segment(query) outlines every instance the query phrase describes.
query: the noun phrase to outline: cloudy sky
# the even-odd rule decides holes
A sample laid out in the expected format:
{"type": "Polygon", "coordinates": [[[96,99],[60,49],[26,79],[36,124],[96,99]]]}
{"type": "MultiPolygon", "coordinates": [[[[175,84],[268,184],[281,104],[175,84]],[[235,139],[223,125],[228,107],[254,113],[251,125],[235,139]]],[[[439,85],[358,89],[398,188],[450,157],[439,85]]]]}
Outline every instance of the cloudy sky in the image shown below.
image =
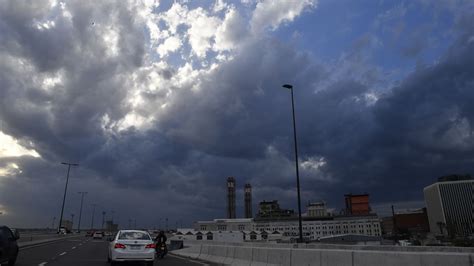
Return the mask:
{"type": "Polygon", "coordinates": [[[384,214],[390,204],[406,208],[423,206],[422,189],[441,175],[474,173],[474,2],[459,0],[356,1],[348,0],[241,0],[166,1],[140,0],[118,1],[0,0],[0,213],[0,223],[20,227],[50,227],[54,217],[59,217],[67,169],[60,161],[80,163],[71,173],[65,210],[66,219],[73,213],[78,217],[80,198],[78,191],[86,191],[82,224],[90,226],[93,204],[97,204],[96,215],[104,210],[125,226],[131,218],[140,226],[157,226],[168,218],[170,225],[190,225],[192,221],[225,217],[225,177],[236,176],[238,189],[238,217],[243,215],[242,186],[248,182],[253,185],[254,211],[258,201],[278,199],[283,207],[296,208],[296,198],[290,92],[280,86],[285,83],[294,84],[303,202],[323,199],[336,211],[342,207],[344,193],[370,193],[373,208],[384,214]]]}

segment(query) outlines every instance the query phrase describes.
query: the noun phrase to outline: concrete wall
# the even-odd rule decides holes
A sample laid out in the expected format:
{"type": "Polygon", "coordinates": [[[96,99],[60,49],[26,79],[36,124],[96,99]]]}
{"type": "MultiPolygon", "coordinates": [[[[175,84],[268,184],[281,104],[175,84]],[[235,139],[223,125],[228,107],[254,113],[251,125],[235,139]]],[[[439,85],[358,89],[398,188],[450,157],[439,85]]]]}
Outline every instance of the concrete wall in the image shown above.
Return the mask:
{"type": "Polygon", "coordinates": [[[347,250],[388,251],[411,252],[440,252],[469,253],[474,253],[474,248],[468,247],[460,247],[438,246],[405,246],[377,245],[373,246],[359,245],[328,244],[314,243],[300,244],[261,242],[246,242],[236,243],[226,242],[210,241],[203,244],[203,241],[191,240],[184,241],[185,246],[205,244],[215,245],[238,246],[265,247],[288,248],[296,248],[319,249],[338,249],[347,250]]]}
{"type": "Polygon", "coordinates": [[[209,243],[201,243],[192,245],[187,244],[188,247],[180,250],[172,251],[172,253],[183,256],[200,259],[225,265],[241,265],[256,266],[263,265],[267,266],[280,265],[296,266],[300,265],[309,266],[398,266],[472,266],[474,261],[474,252],[441,252],[421,251],[417,252],[409,251],[387,251],[343,249],[323,249],[284,245],[273,245],[269,246],[259,245],[217,245],[209,243]]]}

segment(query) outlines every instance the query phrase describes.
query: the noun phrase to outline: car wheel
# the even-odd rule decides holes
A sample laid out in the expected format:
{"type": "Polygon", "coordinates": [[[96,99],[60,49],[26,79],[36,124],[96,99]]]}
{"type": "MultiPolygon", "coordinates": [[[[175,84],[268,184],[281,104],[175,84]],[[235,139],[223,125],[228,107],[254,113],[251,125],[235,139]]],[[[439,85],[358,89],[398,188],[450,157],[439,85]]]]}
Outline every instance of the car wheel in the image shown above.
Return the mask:
{"type": "Polygon", "coordinates": [[[154,264],[154,262],[153,261],[150,261],[146,262],[146,265],[149,266],[153,266],[154,264]]]}

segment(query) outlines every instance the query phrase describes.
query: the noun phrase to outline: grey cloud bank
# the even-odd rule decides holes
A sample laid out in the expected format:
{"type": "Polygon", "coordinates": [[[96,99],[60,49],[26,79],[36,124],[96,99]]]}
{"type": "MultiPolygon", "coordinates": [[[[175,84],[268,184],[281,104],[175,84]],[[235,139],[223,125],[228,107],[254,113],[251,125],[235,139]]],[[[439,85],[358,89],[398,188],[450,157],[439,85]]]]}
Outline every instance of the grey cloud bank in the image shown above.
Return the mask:
{"type": "MultiPolygon", "coordinates": [[[[375,202],[420,201],[423,187],[440,175],[455,173],[473,173],[474,152],[472,135],[474,86],[474,45],[472,29],[459,26],[462,33],[435,65],[417,68],[397,86],[377,95],[376,101],[370,98],[375,84],[332,72],[334,66],[313,60],[309,53],[302,52],[270,35],[248,37],[231,51],[232,59],[214,62],[216,67],[186,70],[186,66],[173,65],[173,57],[159,58],[149,45],[144,19],[136,14],[149,9],[138,4],[107,2],[98,4],[81,1],[68,2],[67,8],[59,4],[51,9],[47,0],[30,5],[22,1],[0,1],[0,130],[18,139],[23,146],[36,150],[42,156],[0,157],[0,168],[14,162],[20,169],[0,178],[0,206],[8,210],[9,215],[1,218],[20,226],[47,226],[58,213],[66,171],[59,161],[73,161],[81,164],[72,174],[67,213],[77,212],[79,201],[76,191],[88,191],[87,202],[101,205],[100,209],[118,212],[123,225],[134,216],[142,226],[153,226],[166,217],[175,222],[223,217],[225,213],[225,177],[235,176],[240,187],[246,182],[253,183],[254,201],[279,199],[285,207],[294,207],[296,195],[293,164],[290,95],[280,84],[290,83],[295,86],[297,121],[302,167],[303,200],[325,199],[331,206],[341,207],[343,193],[368,191],[375,202]]],[[[196,64],[201,61],[190,52],[181,56],[196,64]]],[[[85,210],[85,220],[90,219],[90,210],[85,210]]],[[[226,35],[235,39],[231,27],[226,35]]],[[[235,31],[243,31],[240,23],[235,31]]],[[[462,17],[473,22],[472,17],[462,17]]]]}

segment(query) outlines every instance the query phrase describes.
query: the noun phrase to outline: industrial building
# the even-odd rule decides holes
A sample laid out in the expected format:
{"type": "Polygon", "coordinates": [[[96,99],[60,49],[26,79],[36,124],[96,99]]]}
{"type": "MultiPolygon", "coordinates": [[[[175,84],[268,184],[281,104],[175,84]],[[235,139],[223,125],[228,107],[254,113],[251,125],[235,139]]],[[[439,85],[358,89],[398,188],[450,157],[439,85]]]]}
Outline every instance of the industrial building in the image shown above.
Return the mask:
{"type": "Polygon", "coordinates": [[[245,214],[245,218],[251,218],[253,217],[252,204],[252,188],[250,184],[245,184],[244,193],[245,193],[244,196],[245,214]]]}
{"type": "Polygon", "coordinates": [[[305,214],[309,217],[324,217],[329,216],[329,214],[326,207],[326,203],[324,201],[321,201],[317,202],[309,202],[307,206],[307,214],[305,214]]]}
{"type": "Polygon", "coordinates": [[[274,201],[261,201],[259,204],[259,210],[257,214],[257,218],[260,219],[266,219],[264,218],[272,219],[290,217],[295,217],[295,213],[294,210],[284,209],[280,208],[280,206],[277,200],[272,200],[274,201]]]}
{"type": "Polygon", "coordinates": [[[345,203],[346,207],[345,211],[346,215],[368,215],[371,211],[371,209],[369,203],[369,194],[346,194],[345,197],[345,203]]]}
{"type": "Polygon", "coordinates": [[[382,218],[382,230],[384,235],[407,235],[405,234],[414,235],[426,235],[430,231],[429,226],[428,217],[426,208],[420,208],[422,209],[408,210],[401,210],[394,212],[394,216],[386,217],[382,218]]]}
{"type": "Polygon", "coordinates": [[[228,191],[227,198],[227,218],[231,219],[236,218],[236,186],[235,178],[230,176],[227,180],[227,187],[228,191]]]}

